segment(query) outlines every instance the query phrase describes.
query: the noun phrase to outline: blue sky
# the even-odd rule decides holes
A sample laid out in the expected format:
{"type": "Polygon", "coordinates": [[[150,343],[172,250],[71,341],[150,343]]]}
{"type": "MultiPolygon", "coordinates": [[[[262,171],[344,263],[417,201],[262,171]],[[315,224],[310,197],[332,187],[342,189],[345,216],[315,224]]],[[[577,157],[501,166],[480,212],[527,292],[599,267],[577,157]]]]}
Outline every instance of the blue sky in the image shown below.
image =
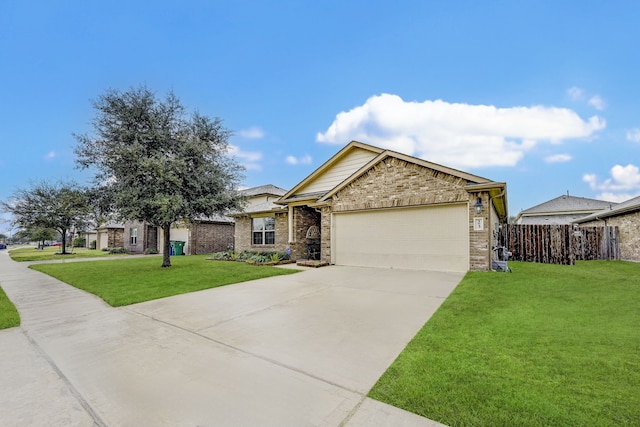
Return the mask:
{"type": "Polygon", "coordinates": [[[271,183],[289,190],[352,139],[392,149],[508,184],[510,215],[563,194],[620,201],[640,194],[640,55],[640,3],[633,1],[303,1],[56,1],[4,0],[0,4],[0,200],[6,200],[16,189],[42,179],[73,179],[86,183],[90,175],[75,169],[72,133],[91,132],[92,100],[109,88],[124,90],[144,84],[162,96],[172,89],[188,109],[221,119],[235,134],[230,141],[237,159],[246,166],[245,187],[271,183]]]}

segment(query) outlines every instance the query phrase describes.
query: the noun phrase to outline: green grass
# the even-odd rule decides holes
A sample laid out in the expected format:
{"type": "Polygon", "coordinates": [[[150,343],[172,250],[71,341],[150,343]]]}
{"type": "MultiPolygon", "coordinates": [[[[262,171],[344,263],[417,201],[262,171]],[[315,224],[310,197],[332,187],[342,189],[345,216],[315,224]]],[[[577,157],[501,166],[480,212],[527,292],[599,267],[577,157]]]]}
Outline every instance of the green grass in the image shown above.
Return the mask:
{"type": "MultiPolygon", "coordinates": [[[[34,247],[28,247],[26,248],[14,249],[9,251],[9,255],[13,260],[18,262],[35,261],[55,260],[79,258],[90,258],[112,256],[114,256],[105,251],[97,250],[91,250],[84,248],[73,248],[73,254],[60,255],[61,247],[47,247],[42,250],[39,250],[34,247]]],[[[69,246],[66,251],[72,251],[69,246]]]]}
{"type": "Polygon", "coordinates": [[[410,343],[370,392],[370,397],[452,426],[609,426],[640,425],[640,263],[588,261],[571,266],[510,263],[514,273],[468,273],[458,287],[410,343]]]}
{"type": "Polygon", "coordinates": [[[245,263],[207,260],[205,255],[192,255],[194,256],[172,257],[172,268],[161,268],[161,257],[151,257],[120,259],[106,261],[31,265],[32,269],[43,272],[71,285],[97,295],[112,306],[122,306],[195,291],[272,276],[295,273],[295,270],[264,266],[252,266],[245,263]]]}
{"type": "Polygon", "coordinates": [[[7,296],[0,286],[0,329],[12,328],[20,325],[20,318],[18,313],[13,303],[9,300],[7,296]]]}

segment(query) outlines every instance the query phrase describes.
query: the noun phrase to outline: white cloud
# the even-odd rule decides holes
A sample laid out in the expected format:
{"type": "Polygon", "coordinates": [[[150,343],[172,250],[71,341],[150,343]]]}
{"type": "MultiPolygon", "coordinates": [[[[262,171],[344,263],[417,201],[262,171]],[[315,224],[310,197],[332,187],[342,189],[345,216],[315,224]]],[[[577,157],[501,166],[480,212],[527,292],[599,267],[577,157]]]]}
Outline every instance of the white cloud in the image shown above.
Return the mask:
{"type": "Polygon", "coordinates": [[[240,163],[248,170],[261,170],[261,166],[258,162],[262,159],[262,152],[257,152],[243,151],[238,147],[233,145],[229,145],[228,153],[239,159],[240,163]]]}
{"type": "Polygon", "coordinates": [[[636,129],[628,130],[626,136],[627,140],[634,142],[640,142],[640,128],[634,128],[636,129]]]}
{"type": "Polygon", "coordinates": [[[52,150],[53,151],[51,151],[45,155],[44,159],[48,161],[52,160],[57,156],[56,152],[52,150]]]}
{"type": "Polygon", "coordinates": [[[241,137],[248,139],[259,139],[264,137],[264,132],[261,128],[257,127],[250,127],[250,128],[238,131],[238,135],[241,137]]]}
{"type": "Polygon", "coordinates": [[[640,193],[623,193],[617,194],[608,192],[598,194],[598,199],[602,200],[616,203],[620,203],[631,199],[632,198],[637,197],[640,193]]]}
{"type": "Polygon", "coordinates": [[[572,160],[572,156],[568,154],[555,154],[557,155],[552,155],[545,158],[545,162],[550,163],[563,163],[568,162],[572,160]]]}
{"type": "Polygon", "coordinates": [[[575,101],[580,100],[584,98],[584,90],[578,87],[574,86],[567,90],[567,93],[570,98],[575,101]]]}
{"type": "Polygon", "coordinates": [[[352,139],[390,149],[454,167],[513,166],[522,159],[526,152],[540,142],[560,143],[566,139],[587,138],[605,127],[605,121],[596,115],[584,121],[571,109],[538,106],[501,108],[493,106],[450,103],[441,100],[418,102],[406,102],[396,95],[382,94],[368,99],[365,104],[338,114],[326,132],[317,134],[317,142],[344,144],[352,139]]]}
{"type": "Polygon", "coordinates": [[[601,181],[596,174],[583,174],[583,181],[587,183],[592,190],[601,192],[598,197],[604,200],[616,201],[625,200],[640,194],[640,169],[636,166],[632,164],[625,165],[627,166],[616,165],[611,168],[610,173],[611,177],[601,181]]]}
{"type": "Polygon", "coordinates": [[[594,95],[588,100],[588,104],[600,111],[604,110],[606,106],[606,104],[604,100],[598,95],[594,95]]]}
{"type": "Polygon", "coordinates": [[[287,156],[285,160],[287,164],[296,165],[301,164],[305,165],[313,163],[312,162],[312,158],[310,155],[306,155],[298,158],[290,155],[291,156],[287,156]]]}

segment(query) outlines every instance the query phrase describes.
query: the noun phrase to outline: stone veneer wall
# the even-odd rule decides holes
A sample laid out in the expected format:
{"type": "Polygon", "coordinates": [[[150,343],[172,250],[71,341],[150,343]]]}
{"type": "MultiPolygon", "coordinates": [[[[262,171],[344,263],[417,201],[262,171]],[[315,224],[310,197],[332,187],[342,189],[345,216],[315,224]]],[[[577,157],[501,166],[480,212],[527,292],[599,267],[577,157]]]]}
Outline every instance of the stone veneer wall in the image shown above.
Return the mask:
{"type": "Polygon", "coordinates": [[[200,222],[191,224],[190,237],[190,242],[189,246],[192,255],[199,254],[204,254],[225,251],[234,246],[234,225],[230,223],[212,223],[200,222]]]}
{"type": "Polygon", "coordinates": [[[124,229],[107,229],[107,247],[109,248],[124,247],[124,229]]]}
{"type": "Polygon", "coordinates": [[[464,179],[440,172],[395,158],[389,157],[376,164],[367,172],[334,195],[332,202],[333,211],[338,212],[367,209],[416,206],[420,205],[464,202],[469,200],[469,195],[465,189],[466,182],[464,179]]]}
{"type": "Polygon", "coordinates": [[[293,206],[294,224],[294,237],[289,243],[291,250],[291,255],[292,259],[301,259],[306,258],[306,236],[308,229],[312,226],[316,226],[321,227],[321,214],[314,209],[306,206],[293,206]]]}
{"type": "Polygon", "coordinates": [[[600,220],[579,224],[582,226],[617,226],[619,230],[620,241],[619,243],[621,259],[625,260],[640,261],[640,211],[630,212],[630,213],[607,218],[600,220]]]}

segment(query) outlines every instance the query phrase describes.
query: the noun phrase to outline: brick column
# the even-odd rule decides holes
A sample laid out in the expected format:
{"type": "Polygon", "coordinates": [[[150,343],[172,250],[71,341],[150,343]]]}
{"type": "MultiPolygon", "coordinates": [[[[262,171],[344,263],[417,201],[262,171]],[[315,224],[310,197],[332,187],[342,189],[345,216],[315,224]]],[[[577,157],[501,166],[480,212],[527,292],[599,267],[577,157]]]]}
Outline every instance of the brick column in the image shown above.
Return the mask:
{"type": "Polygon", "coordinates": [[[469,193],[469,247],[470,271],[486,271],[490,270],[491,254],[490,241],[491,243],[490,202],[489,194],[486,192],[480,192],[476,193],[469,193]],[[475,205],[479,197],[482,201],[483,209],[481,213],[477,214],[475,210],[475,205]]]}

